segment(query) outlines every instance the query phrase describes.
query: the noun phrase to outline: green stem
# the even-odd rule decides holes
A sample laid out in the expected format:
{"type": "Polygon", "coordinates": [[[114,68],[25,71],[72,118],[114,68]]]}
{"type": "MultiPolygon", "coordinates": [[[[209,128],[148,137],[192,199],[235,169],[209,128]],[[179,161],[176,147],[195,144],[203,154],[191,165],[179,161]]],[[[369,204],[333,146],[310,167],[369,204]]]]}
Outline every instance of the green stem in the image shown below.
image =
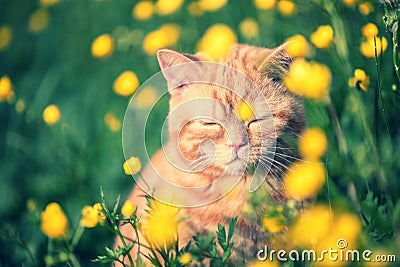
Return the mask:
{"type": "Polygon", "coordinates": [[[331,102],[330,98],[329,98],[326,106],[327,108],[328,113],[330,116],[332,120],[333,126],[335,130],[336,133],[339,146],[339,149],[342,155],[346,156],[347,154],[347,144],[341,127],[340,122],[335,109],[331,102]]]}
{"type": "Polygon", "coordinates": [[[71,242],[69,247],[69,251],[71,254],[74,250],[76,246],[79,242],[81,238],[84,231],[84,227],[83,227],[80,225],[79,225],[76,230],[71,240],[71,242]]]}
{"type": "MultiPolygon", "coordinates": [[[[122,243],[125,249],[127,246],[127,245],[124,238],[117,225],[114,224],[113,226],[115,234],[116,232],[118,236],[122,243]]],[[[130,265],[133,266],[134,266],[134,263],[132,258],[130,254],[130,253],[127,254],[129,261],[130,265]]]]}
{"type": "Polygon", "coordinates": [[[70,253],[72,254],[69,254],[69,258],[71,266],[74,267],[79,267],[81,266],[76,258],[74,254],[70,253]]]}
{"type": "Polygon", "coordinates": [[[393,59],[394,67],[397,77],[397,78],[400,83],[400,74],[399,57],[398,39],[398,30],[397,27],[394,32],[392,32],[393,53],[393,59]]]}

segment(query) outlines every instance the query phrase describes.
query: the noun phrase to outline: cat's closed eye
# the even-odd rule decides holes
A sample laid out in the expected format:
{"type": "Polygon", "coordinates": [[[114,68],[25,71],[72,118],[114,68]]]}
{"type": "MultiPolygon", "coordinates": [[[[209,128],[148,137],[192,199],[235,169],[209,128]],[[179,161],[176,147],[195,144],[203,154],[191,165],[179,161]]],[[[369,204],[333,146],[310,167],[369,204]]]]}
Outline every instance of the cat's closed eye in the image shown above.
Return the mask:
{"type": "Polygon", "coordinates": [[[204,118],[199,119],[197,120],[201,125],[206,126],[220,126],[220,125],[217,121],[210,119],[204,118]]]}

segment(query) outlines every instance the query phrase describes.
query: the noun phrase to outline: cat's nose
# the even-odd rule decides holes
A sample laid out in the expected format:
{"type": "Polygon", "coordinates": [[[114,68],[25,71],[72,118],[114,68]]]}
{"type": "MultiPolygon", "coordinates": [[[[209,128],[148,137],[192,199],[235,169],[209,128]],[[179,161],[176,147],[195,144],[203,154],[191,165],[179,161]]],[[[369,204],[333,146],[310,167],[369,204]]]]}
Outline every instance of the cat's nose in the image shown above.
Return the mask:
{"type": "Polygon", "coordinates": [[[237,154],[240,148],[241,147],[245,145],[245,143],[233,143],[229,145],[233,150],[236,154],[237,154]]]}

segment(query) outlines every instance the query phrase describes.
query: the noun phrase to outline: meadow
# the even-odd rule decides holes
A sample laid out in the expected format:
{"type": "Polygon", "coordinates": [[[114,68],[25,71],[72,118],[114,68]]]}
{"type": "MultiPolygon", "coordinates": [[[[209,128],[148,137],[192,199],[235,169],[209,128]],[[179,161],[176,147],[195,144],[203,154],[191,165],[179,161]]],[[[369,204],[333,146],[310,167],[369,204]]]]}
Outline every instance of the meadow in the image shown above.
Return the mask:
{"type": "MultiPolygon", "coordinates": [[[[97,266],[115,259],[115,251],[106,251],[105,247],[112,248],[117,231],[112,227],[120,220],[138,227],[134,206],[123,202],[135,184],[132,178],[146,163],[124,158],[121,139],[124,116],[131,97],[140,85],[160,70],[156,58],[157,48],[168,48],[189,53],[204,51],[214,60],[224,55],[232,43],[241,43],[272,48],[292,40],[286,51],[295,59],[284,81],[289,91],[304,98],[308,129],[302,137],[302,142],[293,144],[306,164],[292,165],[303,175],[285,175],[285,181],[289,196],[295,199],[312,199],[317,204],[309,210],[299,214],[290,201],[281,207],[270,206],[259,222],[278,246],[288,240],[291,248],[320,250],[330,246],[337,248],[337,239],[346,238],[346,249],[372,250],[374,255],[396,256],[397,262],[339,262],[254,262],[248,266],[399,266],[400,252],[400,107],[398,29],[400,2],[396,0],[164,0],[44,0],[14,1],[0,0],[0,219],[0,266],[97,266]],[[112,210],[119,195],[122,201],[112,210]]],[[[173,250],[175,240],[160,240],[171,247],[155,252],[167,255],[169,266],[186,266],[191,262],[200,265],[204,258],[212,259],[215,266],[226,266],[225,255],[203,254],[210,246],[173,250]]],[[[151,155],[160,147],[159,126],[167,109],[165,100],[163,113],[157,114],[147,127],[155,135],[146,145],[151,155]]],[[[150,89],[135,96],[136,109],[146,108],[156,96],[150,89]]],[[[250,218],[265,201],[265,196],[254,194],[251,205],[243,212],[250,218]]],[[[219,229],[217,236],[225,252],[230,250],[229,229],[219,229]]],[[[173,215],[161,213],[168,225],[178,228],[173,215]]],[[[204,236],[202,243],[212,242],[204,236]]],[[[123,250],[116,256],[127,255],[123,250]]]]}

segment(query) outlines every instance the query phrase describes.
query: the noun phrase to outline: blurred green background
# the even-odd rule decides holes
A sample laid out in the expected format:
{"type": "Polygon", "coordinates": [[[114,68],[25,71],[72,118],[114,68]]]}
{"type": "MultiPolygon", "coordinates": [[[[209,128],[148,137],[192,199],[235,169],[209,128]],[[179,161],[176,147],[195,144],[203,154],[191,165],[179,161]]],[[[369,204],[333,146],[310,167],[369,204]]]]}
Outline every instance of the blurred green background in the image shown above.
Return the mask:
{"type": "MultiPolygon", "coordinates": [[[[0,215],[2,227],[9,224],[23,238],[42,266],[46,249],[46,238],[41,232],[37,215],[49,202],[57,201],[68,215],[71,230],[79,224],[81,207],[99,201],[99,187],[103,187],[106,196],[111,202],[120,194],[123,200],[133,187],[133,179],[123,173],[122,165],[124,161],[121,142],[121,130],[113,131],[105,124],[105,115],[111,111],[121,123],[130,98],[113,92],[113,82],[125,70],[133,70],[141,83],[159,70],[155,56],[145,53],[142,44],[146,35],[168,23],[175,23],[180,31],[178,40],[168,46],[179,51],[195,53],[197,43],[209,27],[222,22],[235,32],[238,42],[267,47],[273,47],[284,42],[286,38],[298,33],[308,37],[320,24],[331,24],[331,14],[313,1],[296,1],[296,12],[287,16],[274,7],[266,11],[256,7],[252,1],[229,0],[227,4],[216,10],[203,10],[198,15],[188,11],[194,1],[186,1],[173,13],[166,15],[154,14],[150,19],[140,20],[131,15],[137,0],[62,0],[52,5],[36,0],[18,1],[0,0],[0,27],[9,27],[11,34],[10,42],[0,50],[0,77],[8,75],[13,85],[14,97],[0,102],[0,177],[0,215]],[[104,33],[110,34],[115,42],[111,55],[103,58],[95,58],[90,51],[95,38],[104,33]],[[57,104],[61,113],[60,121],[52,126],[42,120],[42,112],[48,104],[57,104]],[[45,11],[48,20],[40,30],[33,30],[28,24],[37,10],[45,11]],[[257,33],[251,36],[240,30],[240,23],[249,18],[253,19],[258,26],[257,33]]],[[[390,53],[391,44],[381,59],[381,79],[391,143],[383,119],[382,107],[379,108],[378,125],[374,128],[374,99],[376,87],[375,60],[363,58],[359,51],[361,26],[368,22],[375,22],[384,36],[390,41],[390,36],[385,30],[382,19],[384,9],[374,1],[368,1],[375,9],[368,15],[360,13],[358,5],[349,6],[338,0],[333,1],[346,29],[345,35],[349,44],[348,60],[352,65],[350,70],[343,68],[342,59],[338,58],[334,47],[324,51],[315,49],[313,57],[330,66],[333,77],[331,96],[343,125],[351,156],[343,159],[339,154],[329,118],[323,106],[313,102],[307,102],[308,125],[319,126],[327,133],[330,145],[329,164],[331,191],[320,196],[321,200],[336,199],[346,202],[349,181],[355,182],[360,203],[366,198],[366,194],[372,191],[379,200],[380,212],[371,204],[371,216],[382,216],[383,222],[365,230],[376,235],[376,241],[383,244],[386,239],[396,237],[400,208],[398,204],[400,189],[398,178],[400,173],[399,152],[391,149],[400,147],[399,130],[399,94],[391,89],[396,84],[390,53]],[[371,90],[358,96],[365,104],[363,118],[368,118],[366,124],[373,135],[379,134],[379,162],[373,157],[363,123],[357,116],[360,112],[352,101],[354,96],[347,84],[347,79],[352,76],[353,68],[363,68],[371,77],[371,90]],[[380,165],[386,176],[385,181],[379,181],[376,164],[380,165]]],[[[103,252],[105,246],[112,246],[114,236],[98,227],[86,231],[77,248],[77,257],[83,266],[92,266],[91,260],[103,252]]],[[[0,266],[29,266],[26,254],[9,241],[0,239],[0,266]]],[[[154,152],[159,144],[155,142],[149,149],[154,152]]]]}

